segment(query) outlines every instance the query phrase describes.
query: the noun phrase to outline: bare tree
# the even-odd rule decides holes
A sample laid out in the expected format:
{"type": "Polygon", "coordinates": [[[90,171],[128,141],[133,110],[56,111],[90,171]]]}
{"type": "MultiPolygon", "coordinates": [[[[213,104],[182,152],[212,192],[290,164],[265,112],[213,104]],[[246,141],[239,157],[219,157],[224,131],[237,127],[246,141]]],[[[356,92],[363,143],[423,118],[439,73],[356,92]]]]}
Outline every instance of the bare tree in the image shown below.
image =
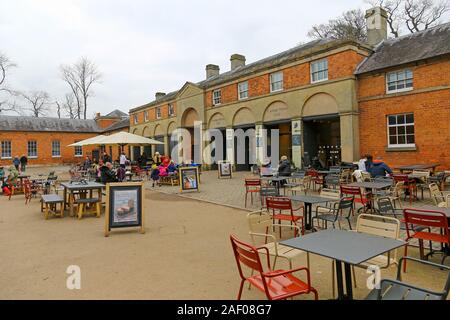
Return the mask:
{"type": "Polygon", "coordinates": [[[58,118],[60,119],[61,117],[61,113],[62,109],[61,105],[57,99],[55,102],[56,106],[56,110],[58,118]]]}
{"type": "Polygon", "coordinates": [[[387,20],[390,32],[394,37],[399,37],[402,30],[406,28],[409,32],[413,33],[424,30],[439,24],[441,17],[450,10],[450,0],[370,0],[366,0],[370,5],[383,7],[386,11],[388,16],[387,20]]]}
{"type": "Polygon", "coordinates": [[[76,100],[74,94],[70,93],[68,94],[66,94],[64,98],[65,99],[62,105],[62,108],[65,112],[67,116],[71,119],[79,118],[78,116],[77,118],[78,109],[76,100]]]}
{"type": "Polygon", "coordinates": [[[9,100],[10,96],[14,93],[11,89],[7,87],[6,83],[8,71],[12,68],[17,66],[4,54],[0,52],[0,113],[4,111],[18,111],[18,107],[16,103],[9,100]]]}
{"type": "Polygon", "coordinates": [[[367,32],[365,14],[361,9],[344,12],[339,18],[329,20],[328,23],[313,26],[311,30],[307,33],[310,38],[321,39],[325,38],[336,39],[347,39],[361,41],[365,41],[367,38],[367,32]]]}
{"type": "Polygon", "coordinates": [[[443,14],[450,10],[450,0],[443,0],[438,2],[431,0],[405,0],[404,6],[405,16],[405,23],[408,30],[412,33],[427,29],[439,23],[439,21],[443,14]]]}
{"type": "Polygon", "coordinates": [[[26,110],[31,111],[32,115],[36,117],[45,116],[50,108],[50,97],[47,92],[41,91],[33,91],[29,93],[22,93],[24,92],[19,93],[26,103],[26,106],[22,109],[26,110]]]}
{"type": "Polygon", "coordinates": [[[97,66],[86,57],[82,57],[76,64],[70,66],[66,65],[61,66],[62,78],[70,87],[77,104],[77,118],[87,118],[88,104],[88,100],[92,95],[92,85],[100,82],[102,75],[98,70],[97,66]]]}

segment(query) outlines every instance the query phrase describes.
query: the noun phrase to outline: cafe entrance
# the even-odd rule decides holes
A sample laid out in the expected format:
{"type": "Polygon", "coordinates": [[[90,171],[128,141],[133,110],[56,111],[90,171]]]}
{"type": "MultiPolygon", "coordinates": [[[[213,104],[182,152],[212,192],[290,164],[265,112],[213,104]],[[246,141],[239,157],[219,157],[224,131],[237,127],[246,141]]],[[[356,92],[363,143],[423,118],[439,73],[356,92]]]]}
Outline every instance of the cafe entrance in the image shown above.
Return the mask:
{"type": "Polygon", "coordinates": [[[303,119],[304,137],[304,164],[306,167],[311,166],[318,168],[328,168],[331,166],[338,165],[341,161],[341,136],[340,119],[338,115],[329,115],[306,118],[303,119]]]}

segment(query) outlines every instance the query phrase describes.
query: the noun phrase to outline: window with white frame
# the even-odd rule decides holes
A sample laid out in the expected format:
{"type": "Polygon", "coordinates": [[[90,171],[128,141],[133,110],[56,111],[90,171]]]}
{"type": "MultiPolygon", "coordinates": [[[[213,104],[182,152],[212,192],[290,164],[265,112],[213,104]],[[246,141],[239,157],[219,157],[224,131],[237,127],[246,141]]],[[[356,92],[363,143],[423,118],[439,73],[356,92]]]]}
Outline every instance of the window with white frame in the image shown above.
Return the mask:
{"type": "Polygon", "coordinates": [[[134,124],[138,124],[138,116],[136,115],[133,116],[134,122],[134,124]]]}
{"type": "Polygon", "coordinates": [[[283,90],[283,72],[278,72],[270,75],[270,88],[271,92],[274,92],[283,90]]]}
{"type": "Polygon", "coordinates": [[[1,141],[1,158],[3,159],[7,159],[12,158],[12,148],[11,141],[1,141]]]}
{"type": "Polygon", "coordinates": [[[161,108],[159,107],[157,107],[155,113],[156,111],[156,119],[161,119],[161,108]]]}
{"type": "Polygon", "coordinates": [[[27,146],[27,153],[29,158],[37,158],[38,153],[37,152],[37,141],[31,140],[33,141],[28,141],[27,146]]]}
{"type": "Polygon", "coordinates": [[[144,121],[147,122],[149,118],[149,114],[148,111],[145,111],[144,114],[144,121]]]}
{"type": "Polygon", "coordinates": [[[172,104],[168,104],[168,115],[170,116],[174,116],[175,114],[174,105],[172,104]]]}
{"type": "Polygon", "coordinates": [[[408,91],[413,89],[413,72],[408,69],[387,73],[386,77],[387,87],[387,93],[394,93],[399,92],[408,91]]]}
{"type": "Polygon", "coordinates": [[[323,60],[312,62],[310,67],[311,71],[311,81],[312,83],[329,80],[328,79],[328,61],[327,59],[323,59],[323,60]]]}
{"type": "Polygon", "coordinates": [[[389,147],[415,147],[415,136],[414,117],[414,113],[406,113],[408,114],[389,115],[387,120],[388,124],[388,143],[389,147]]]}
{"type": "Polygon", "coordinates": [[[213,93],[213,105],[220,105],[222,103],[221,96],[221,90],[214,90],[213,93]]]}
{"type": "Polygon", "coordinates": [[[60,149],[60,141],[56,140],[52,141],[52,157],[59,157],[61,156],[60,149]]]}
{"type": "Polygon", "coordinates": [[[246,81],[238,84],[238,92],[239,100],[247,99],[248,97],[248,81],[246,81]]]}
{"type": "Polygon", "coordinates": [[[74,147],[75,149],[75,154],[74,152],[75,157],[82,157],[83,155],[83,151],[82,146],[76,146],[74,147]]]}

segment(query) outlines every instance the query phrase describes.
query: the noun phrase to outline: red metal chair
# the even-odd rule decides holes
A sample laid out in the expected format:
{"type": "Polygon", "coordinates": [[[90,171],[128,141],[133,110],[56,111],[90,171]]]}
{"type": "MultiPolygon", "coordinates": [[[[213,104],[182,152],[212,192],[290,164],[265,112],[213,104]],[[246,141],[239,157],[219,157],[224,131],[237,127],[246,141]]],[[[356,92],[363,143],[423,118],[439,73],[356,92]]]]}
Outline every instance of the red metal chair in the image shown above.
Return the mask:
{"type": "Polygon", "coordinates": [[[247,197],[249,193],[251,197],[251,202],[253,205],[253,193],[260,193],[261,185],[261,180],[259,179],[245,179],[245,193],[246,191],[245,198],[245,207],[247,207],[247,197]]]}
{"type": "MultiPolygon", "coordinates": [[[[404,182],[402,188],[409,193],[409,202],[411,206],[413,198],[414,196],[417,200],[417,185],[415,180],[413,179],[409,179],[409,176],[405,174],[394,174],[393,177],[395,186],[398,182],[404,182]]],[[[407,195],[405,191],[405,200],[407,195]]]]}
{"type": "Polygon", "coordinates": [[[230,237],[234,254],[241,279],[240,287],[237,300],[241,299],[243,289],[245,281],[247,281],[261,291],[265,293],[266,297],[270,300],[284,300],[302,294],[314,293],[315,300],[318,300],[318,293],[311,285],[309,269],[305,267],[288,270],[271,270],[270,263],[270,256],[267,248],[263,247],[257,248],[249,244],[239,241],[235,236],[231,235],[230,237]],[[264,270],[259,254],[258,250],[264,250],[267,258],[267,271],[264,270]],[[293,275],[294,272],[305,271],[307,279],[306,283],[293,275]],[[242,265],[246,266],[257,274],[247,277],[243,274],[242,265]]]}
{"type": "Polygon", "coordinates": [[[342,197],[343,196],[349,195],[354,197],[354,203],[359,203],[363,205],[363,207],[358,210],[358,212],[362,210],[364,210],[364,214],[365,213],[370,209],[371,209],[372,203],[370,196],[369,195],[371,194],[363,194],[360,187],[353,187],[342,185],[340,187],[342,197]]]}
{"type": "MultiPolygon", "coordinates": [[[[274,225],[278,219],[278,224],[281,224],[281,221],[288,221],[292,224],[296,225],[301,228],[302,236],[305,232],[304,221],[304,208],[303,206],[294,209],[292,205],[292,201],[288,198],[284,197],[266,197],[266,203],[267,209],[272,216],[273,221],[274,225]],[[302,211],[303,216],[293,214],[297,211],[302,211]],[[301,221],[301,226],[298,226],[298,221],[301,221]],[[287,212],[289,213],[282,213],[287,212]]],[[[297,236],[297,228],[294,235],[297,236]]],[[[281,237],[281,227],[280,229],[280,239],[281,237]]]]}
{"type": "Polygon", "coordinates": [[[39,190],[39,186],[34,183],[33,183],[28,179],[24,179],[23,182],[23,189],[25,197],[25,204],[27,204],[31,202],[32,197],[37,195],[37,193],[39,190]]]}
{"type": "MultiPolygon", "coordinates": [[[[407,257],[408,241],[412,239],[417,239],[419,242],[419,246],[421,259],[425,259],[423,241],[438,242],[449,247],[450,243],[450,234],[447,216],[443,212],[417,209],[404,209],[404,214],[407,236],[405,248],[405,255],[407,257]],[[441,232],[432,232],[433,228],[437,228],[441,230],[441,232]],[[424,227],[430,229],[422,229],[421,231],[417,231],[417,227],[424,227]]],[[[443,256],[441,264],[444,264],[445,259],[447,256],[446,250],[443,250],[443,256]]],[[[406,259],[404,262],[404,272],[406,272],[406,259]]],[[[434,253],[432,250],[428,255],[434,253]]]]}
{"type": "Polygon", "coordinates": [[[312,169],[308,169],[306,173],[306,176],[311,176],[311,180],[313,181],[313,189],[316,190],[316,185],[319,185],[319,189],[321,189],[322,188],[324,184],[324,180],[323,176],[319,174],[316,170],[312,169]]]}

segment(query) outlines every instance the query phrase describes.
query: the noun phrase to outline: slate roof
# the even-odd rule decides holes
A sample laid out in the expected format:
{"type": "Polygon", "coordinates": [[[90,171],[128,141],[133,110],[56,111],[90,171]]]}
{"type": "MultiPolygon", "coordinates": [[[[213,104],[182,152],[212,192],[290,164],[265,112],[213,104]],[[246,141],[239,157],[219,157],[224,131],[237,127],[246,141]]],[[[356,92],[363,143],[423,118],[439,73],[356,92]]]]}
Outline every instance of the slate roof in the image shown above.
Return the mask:
{"type": "MultiPolygon", "coordinates": [[[[319,39],[303,44],[297,46],[282,52],[257,61],[252,63],[218,75],[194,84],[202,89],[222,84],[231,81],[268,69],[283,65],[297,60],[303,58],[324,52],[343,45],[350,44],[356,45],[370,50],[369,46],[361,43],[350,40],[319,39]]],[[[165,96],[151,102],[142,106],[131,109],[130,112],[134,112],[155,105],[172,100],[176,97],[180,90],[169,93],[165,96]]]]}
{"type": "Polygon", "coordinates": [[[429,29],[419,32],[397,38],[385,40],[374,49],[374,53],[363,61],[356,70],[355,74],[360,74],[379,70],[402,65],[444,55],[450,54],[450,23],[445,23],[429,29]]]}
{"type": "Polygon", "coordinates": [[[96,120],[72,119],[66,119],[39,117],[40,118],[25,116],[2,116],[0,118],[0,131],[22,131],[45,132],[65,132],[98,133],[102,131],[97,125],[96,120]]]}
{"type": "Polygon", "coordinates": [[[108,132],[117,130],[129,127],[130,125],[130,120],[128,116],[128,114],[125,119],[125,117],[120,121],[119,121],[104,129],[102,132],[108,132]]]}
{"type": "Polygon", "coordinates": [[[126,118],[130,116],[124,112],[120,110],[117,109],[104,116],[101,117],[110,118],[126,118]]]}

